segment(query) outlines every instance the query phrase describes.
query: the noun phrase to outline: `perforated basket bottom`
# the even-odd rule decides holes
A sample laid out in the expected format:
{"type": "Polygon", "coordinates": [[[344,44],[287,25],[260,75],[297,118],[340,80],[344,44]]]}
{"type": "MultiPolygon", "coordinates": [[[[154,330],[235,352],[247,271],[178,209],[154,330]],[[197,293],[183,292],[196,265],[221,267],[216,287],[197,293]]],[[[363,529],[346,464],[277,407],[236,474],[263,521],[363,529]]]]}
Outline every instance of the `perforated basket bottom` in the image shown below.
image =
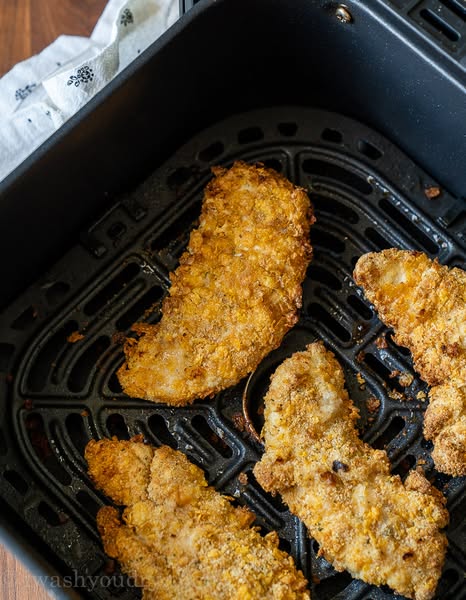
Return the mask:
{"type": "MultiPolygon", "coordinates": [[[[364,438],[376,448],[386,448],[395,472],[403,476],[419,463],[447,496],[452,521],[448,529],[449,553],[436,598],[461,598],[465,593],[464,574],[466,563],[466,481],[439,475],[433,470],[429,444],[422,439],[423,392],[427,389],[414,372],[408,351],[396,346],[352,280],[351,273],[357,259],[362,253],[393,246],[423,250],[446,264],[464,264],[463,214],[454,199],[386,140],[364,126],[338,115],[310,109],[281,107],[235,116],[199,134],[80,238],[80,243],[0,316],[0,423],[0,494],[5,512],[15,517],[23,534],[40,538],[47,557],[61,572],[93,577],[92,598],[137,598],[141,592],[122,583],[103,552],[96,530],[95,515],[106,499],[94,489],[87,477],[83,451],[89,439],[115,435],[123,440],[141,432],[149,442],[177,447],[205,470],[211,484],[252,508],[264,532],[277,529],[283,548],[291,552],[310,582],[314,600],[338,598],[379,600],[393,596],[388,589],[372,587],[334,570],[323,558],[317,558],[317,544],[307,537],[304,526],[256,483],[251,471],[262,450],[246,433],[240,407],[245,381],[207,401],[179,410],[127,398],[121,391],[114,372],[124,361],[120,342],[135,320],[158,321],[161,300],[168,290],[168,272],[174,268],[199,214],[202,194],[213,164],[230,165],[234,160],[261,161],[308,189],[318,218],[311,235],[315,256],[304,283],[303,306],[299,324],[287,335],[281,347],[264,360],[250,383],[251,398],[258,399],[265,393],[269,374],[284,357],[320,337],[336,354],[345,369],[350,394],[361,411],[361,428],[364,438]],[[373,397],[381,402],[377,411],[373,397]]],[[[78,591],[86,596],[86,579],[78,591]]]]}

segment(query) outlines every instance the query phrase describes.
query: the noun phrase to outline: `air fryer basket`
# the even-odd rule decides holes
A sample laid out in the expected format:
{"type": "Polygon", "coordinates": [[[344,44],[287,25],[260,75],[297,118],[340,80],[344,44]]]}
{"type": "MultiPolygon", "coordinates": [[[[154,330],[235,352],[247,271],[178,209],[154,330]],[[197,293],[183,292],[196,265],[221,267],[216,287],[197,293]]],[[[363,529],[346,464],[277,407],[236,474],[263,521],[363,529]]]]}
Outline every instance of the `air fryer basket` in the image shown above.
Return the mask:
{"type": "Polygon", "coordinates": [[[251,377],[246,396],[255,426],[260,427],[260,404],[270,373],[283,358],[318,337],[334,350],[345,369],[350,394],[361,410],[361,435],[374,446],[387,449],[395,471],[403,477],[409,469],[419,464],[446,495],[451,516],[448,557],[436,598],[466,599],[464,573],[466,564],[465,481],[436,474],[421,432],[426,387],[413,371],[408,352],[396,346],[350,278],[354,262],[361,253],[390,246],[420,249],[450,265],[465,266],[466,240],[466,159],[465,14],[461,0],[346,0],[344,6],[329,0],[202,0],[0,185],[0,534],[40,573],[52,568],[66,578],[55,591],[65,597],[74,589],[85,598],[137,598],[141,594],[105,555],[96,531],[95,513],[107,500],[93,488],[87,476],[82,450],[89,439],[112,435],[125,439],[139,432],[152,444],[166,443],[183,451],[205,470],[212,484],[253,509],[264,530],[277,529],[283,547],[291,552],[311,583],[313,599],[383,599],[394,595],[338,574],[318,554],[301,523],[256,485],[251,469],[263,450],[247,432],[241,409],[246,380],[210,400],[177,410],[125,397],[114,374],[123,359],[121,344],[135,320],[156,321],[169,284],[168,274],[176,265],[200,211],[203,186],[211,178],[210,167],[240,159],[264,162],[308,189],[319,219],[310,234],[316,252],[304,285],[304,302],[299,323],[251,377]],[[36,566],[39,555],[49,566],[36,566]]]}
{"type": "Polygon", "coordinates": [[[447,264],[464,266],[466,254],[464,215],[450,195],[386,139],[360,123],[334,113],[302,107],[278,107],[235,115],[197,134],[154,173],[82,234],[80,242],[0,315],[0,388],[2,417],[0,435],[0,494],[3,508],[24,534],[30,536],[63,575],[73,574],[82,595],[97,598],[137,598],[140,594],[103,553],[96,529],[95,514],[107,500],[95,490],[87,477],[83,451],[89,439],[115,435],[123,440],[140,433],[150,444],[167,444],[182,451],[205,470],[212,485],[253,509],[264,532],[277,529],[283,548],[291,552],[309,580],[314,600],[349,599],[383,600],[394,596],[387,588],[377,588],[352,579],[347,573],[336,573],[323,558],[317,558],[318,545],[307,536],[305,528],[278,500],[263,492],[251,473],[262,449],[246,431],[241,402],[246,380],[212,399],[176,409],[128,398],[122,392],[114,372],[123,362],[122,341],[135,321],[156,322],[160,317],[160,303],[169,286],[168,272],[175,268],[200,211],[202,191],[210,176],[211,165],[230,165],[235,160],[260,161],[308,189],[318,219],[310,234],[315,253],[303,286],[303,306],[298,324],[290,331],[279,348],[263,361],[247,386],[254,419],[260,419],[256,408],[266,389],[269,375],[284,357],[315,339],[323,339],[344,366],[350,394],[360,409],[362,434],[374,447],[387,449],[395,473],[405,476],[408,470],[419,464],[446,495],[451,516],[448,556],[436,598],[464,598],[466,557],[466,480],[436,474],[430,455],[431,445],[421,437],[426,387],[413,370],[409,353],[395,344],[351,278],[352,269],[361,253],[394,246],[421,250],[447,264]],[[101,256],[108,258],[102,269],[101,256]]]}

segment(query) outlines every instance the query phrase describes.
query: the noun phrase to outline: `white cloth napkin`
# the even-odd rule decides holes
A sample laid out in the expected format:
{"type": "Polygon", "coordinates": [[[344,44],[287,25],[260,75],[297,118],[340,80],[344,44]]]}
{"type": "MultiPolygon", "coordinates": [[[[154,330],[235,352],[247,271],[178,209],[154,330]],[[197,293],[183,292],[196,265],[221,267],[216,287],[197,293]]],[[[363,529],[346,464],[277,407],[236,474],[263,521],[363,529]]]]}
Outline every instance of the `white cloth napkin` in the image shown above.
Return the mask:
{"type": "Polygon", "coordinates": [[[18,64],[0,80],[0,181],[9,173],[146,48],[178,18],[178,0],[109,0],[90,38],[63,35],[37,55],[18,64]]]}

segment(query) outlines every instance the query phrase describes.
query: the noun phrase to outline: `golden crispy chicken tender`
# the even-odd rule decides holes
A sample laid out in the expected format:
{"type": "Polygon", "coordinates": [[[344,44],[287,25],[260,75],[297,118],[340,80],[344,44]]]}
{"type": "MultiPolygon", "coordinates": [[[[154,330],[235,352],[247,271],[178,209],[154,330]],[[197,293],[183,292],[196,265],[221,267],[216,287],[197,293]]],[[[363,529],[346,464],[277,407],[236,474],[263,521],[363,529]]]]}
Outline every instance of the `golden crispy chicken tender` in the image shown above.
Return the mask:
{"type": "Polygon", "coordinates": [[[171,276],[171,289],[162,306],[162,321],[155,326],[138,324],[136,329],[141,336],[138,342],[129,338],[125,346],[126,362],[117,373],[125,393],[131,396],[174,405],[185,405],[197,398],[202,398],[235,384],[255,368],[268,352],[279,346],[285,333],[296,323],[302,299],[302,283],[312,254],[309,238],[309,229],[314,219],[307,194],[276,172],[262,166],[236,162],[230,169],[214,168],[215,177],[206,187],[199,227],[192,232],[187,250],[180,259],[180,265],[171,276]]]}
{"type": "Polygon", "coordinates": [[[369,253],[359,259],[354,272],[354,277],[357,284],[362,286],[367,297],[375,306],[382,321],[395,330],[395,342],[409,348],[412,353],[415,367],[421,376],[432,388],[430,392],[430,403],[425,414],[424,429],[425,437],[434,441],[433,459],[438,470],[453,475],[466,475],[466,272],[457,268],[449,268],[429,259],[425,254],[419,252],[390,249],[377,253],[369,253]]]}
{"type": "Polygon", "coordinates": [[[433,597],[443,564],[447,545],[446,536],[440,530],[448,524],[448,514],[444,506],[445,500],[439,491],[432,487],[421,472],[412,471],[403,485],[399,476],[390,474],[390,465],[385,451],[372,449],[359,438],[355,423],[359,415],[344,387],[343,371],[333,355],[321,342],[308,345],[306,351],[295,354],[280,365],[272,377],[270,387],[265,398],[265,423],[263,429],[265,453],[254,469],[255,476],[264,489],[274,494],[279,493],[291,511],[303,521],[320,546],[319,552],[339,571],[346,569],[352,576],[376,585],[386,584],[399,593],[415,600],[428,600],[433,597]]]}
{"type": "Polygon", "coordinates": [[[117,510],[108,506],[98,511],[97,522],[106,552],[121,563],[122,569],[144,588],[144,600],[305,600],[310,598],[304,576],[297,570],[291,557],[278,548],[278,538],[275,532],[262,537],[256,527],[250,527],[255,517],[248,509],[232,507],[230,500],[208,485],[201,469],[189,462],[183,454],[166,446],[155,449],[137,440],[123,441],[114,440],[89,441],[85,454],[90,475],[96,486],[116,502],[126,505],[121,519],[117,510]]]}

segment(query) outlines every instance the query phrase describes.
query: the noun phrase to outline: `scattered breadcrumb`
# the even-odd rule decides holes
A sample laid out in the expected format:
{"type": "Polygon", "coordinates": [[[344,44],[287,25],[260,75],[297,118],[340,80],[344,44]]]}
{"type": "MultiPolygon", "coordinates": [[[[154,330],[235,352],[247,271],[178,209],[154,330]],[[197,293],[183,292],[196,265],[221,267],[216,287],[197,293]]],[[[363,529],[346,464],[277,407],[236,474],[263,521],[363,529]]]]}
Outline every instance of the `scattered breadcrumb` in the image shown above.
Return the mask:
{"type": "Polygon", "coordinates": [[[82,340],[85,336],[81,333],[78,331],[74,331],[67,337],[67,341],[70,343],[75,343],[82,340]]]}
{"type": "Polygon", "coordinates": [[[246,473],[243,472],[239,474],[238,478],[239,482],[243,485],[247,485],[248,481],[248,477],[246,473]]]}
{"type": "Polygon", "coordinates": [[[421,390],[416,394],[416,398],[421,401],[425,401],[427,397],[426,393],[423,391],[421,390]]]}
{"type": "Polygon", "coordinates": [[[402,402],[407,400],[407,397],[402,393],[397,390],[393,389],[388,389],[387,393],[389,397],[395,400],[402,402]]]}
{"type": "Polygon", "coordinates": [[[427,198],[432,199],[438,198],[441,194],[441,189],[437,186],[429,186],[424,188],[424,194],[425,194],[427,198]]]}
{"type": "Polygon", "coordinates": [[[375,342],[376,347],[380,349],[385,349],[389,346],[388,345],[385,335],[382,335],[378,337],[375,342]]]}
{"type": "Polygon", "coordinates": [[[366,381],[359,371],[356,375],[356,378],[359,384],[359,388],[362,390],[364,390],[365,389],[366,381]]]}
{"type": "Polygon", "coordinates": [[[405,387],[409,387],[412,383],[414,379],[414,377],[411,373],[407,372],[402,372],[399,377],[399,382],[401,386],[405,387]]]}
{"type": "Polygon", "coordinates": [[[380,407],[380,400],[372,396],[367,399],[366,404],[367,408],[370,413],[374,413],[378,411],[380,407]]]}
{"type": "Polygon", "coordinates": [[[244,432],[246,429],[246,425],[245,418],[243,414],[239,412],[240,413],[234,413],[232,416],[232,420],[234,425],[239,431],[244,432]]]}

